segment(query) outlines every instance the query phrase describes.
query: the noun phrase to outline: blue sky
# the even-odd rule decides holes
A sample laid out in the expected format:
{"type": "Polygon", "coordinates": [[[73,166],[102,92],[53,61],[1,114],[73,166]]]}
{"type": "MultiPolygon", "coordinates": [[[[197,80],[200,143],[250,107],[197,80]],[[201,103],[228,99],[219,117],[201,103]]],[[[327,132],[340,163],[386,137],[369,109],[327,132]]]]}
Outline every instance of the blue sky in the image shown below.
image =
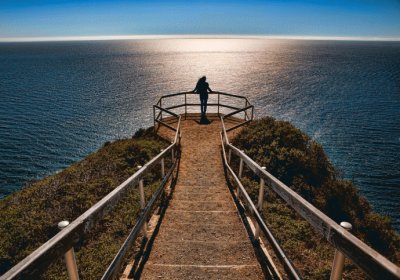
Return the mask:
{"type": "Polygon", "coordinates": [[[400,37],[400,0],[315,0],[257,1],[253,0],[243,1],[216,1],[211,0],[195,1],[103,1],[73,0],[69,1],[59,0],[8,0],[4,1],[0,0],[0,38],[13,37],[83,36],[116,35],[146,35],[193,34],[264,35],[329,36],[359,36],[400,37]]]}

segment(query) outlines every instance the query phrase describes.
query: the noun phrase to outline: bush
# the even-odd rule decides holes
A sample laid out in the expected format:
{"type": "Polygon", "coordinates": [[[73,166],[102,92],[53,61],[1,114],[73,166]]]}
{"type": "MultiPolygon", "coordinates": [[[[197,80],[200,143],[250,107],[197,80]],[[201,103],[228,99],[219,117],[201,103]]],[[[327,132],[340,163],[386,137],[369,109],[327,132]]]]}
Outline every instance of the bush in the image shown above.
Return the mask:
{"type": "MultiPolygon", "coordinates": [[[[341,179],[320,145],[289,123],[282,121],[277,121],[272,118],[264,118],[252,122],[233,138],[233,144],[241,149],[262,166],[266,166],[268,171],[294,190],[311,203],[337,222],[346,221],[352,223],[353,227],[352,233],[394,262],[399,263],[399,234],[392,228],[390,218],[375,213],[365,197],[360,195],[355,185],[350,181],[341,179]]],[[[307,262],[312,269],[307,269],[303,263],[299,262],[305,277],[312,279],[318,279],[319,275],[325,275],[333,257],[331,255],[326,261],[326,266],[316,267],[315,263],[324,263],[324,261],[305,253],[309,247],[319,248],[321,255],[327,255],[323,252],[332,251],[328,244],[318,247],[322,240],[305,224],[304,220],[295,214],[293,210],[287,208],[286,204],[270,191],[266,193],[267,207],[264,213],[267,223],[277,232],[276,236],[284,245],[294,259],[304,259],[303,253],[307,255],[309,259],[307,262]]],[[[254,181],[253,174],[247,173],[248,180],[244,182],[251,196],[255,199],[258,186],[248,181],[254,181]]],[[[360,276],[351,276],[362,279],[360,276]]]]}
{"type": "MultiPolygon", "coordinates": [[[[56,224],[62,220],[72,221],[92,206],[135,172],[138,165],[143,165],[169,144],[153,133],[151,128],[138,133],[131,139],[119,140],[108,142],[99,150],[67,168],[61,172],[33,183],[21,190],[10,195],[0,202],[0,275],[5,272],[49,239],[59,232],[56,224]]],[[[85,237],[75,248],[80,274],[83,279],[99,279],[106,268],[113,258],[135,222],[140,209],[137,188],[132,188],[121,202],[117,204],[116,208],[99,223],[94,230],[85,237]]],[[[67,271],[60,259],[41,276],[45,279],[64,279],[67,271]]],[[[149,198],[154,190],[158,186],[159,178],[158,174],[150,174],[145,178],[146,184],[146,193],[149,198]]]]}

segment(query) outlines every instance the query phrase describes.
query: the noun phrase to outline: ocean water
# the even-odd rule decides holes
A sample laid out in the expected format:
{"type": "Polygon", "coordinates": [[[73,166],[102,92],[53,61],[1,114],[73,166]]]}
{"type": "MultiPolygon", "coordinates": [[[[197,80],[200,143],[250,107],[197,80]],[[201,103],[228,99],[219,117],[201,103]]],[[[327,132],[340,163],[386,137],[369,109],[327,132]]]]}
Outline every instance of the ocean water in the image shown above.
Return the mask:
{"type": "Polygon", "coordinates": [[[152,126],[152,106],[162,94],[191,90],[200,76],[207,75],[210,87],[214,90],[246,95],[255,106],[257,117],[270,115],[278,119],[290,121],[324,146],[329,157],[345,178],[352,179],[378,212],[392,216],[395,227],[400,228],[400,42],[299,41],[293,40],[246,39],[161,39],[147,40],[68,42],[0,43],[0,198],[22,188],[27,183],[55,173],[99,148],[106,141],[131,136],[138,128],[152,126]]]}

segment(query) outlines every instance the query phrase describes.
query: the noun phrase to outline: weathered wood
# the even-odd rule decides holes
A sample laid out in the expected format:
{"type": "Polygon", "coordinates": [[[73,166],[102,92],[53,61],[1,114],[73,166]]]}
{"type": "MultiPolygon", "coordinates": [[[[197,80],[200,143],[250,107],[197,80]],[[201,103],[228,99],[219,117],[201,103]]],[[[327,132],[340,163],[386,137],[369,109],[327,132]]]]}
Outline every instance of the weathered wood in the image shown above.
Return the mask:
{"type": "Polygon", "coordinates": [[[100,280],[116,279],[120,270],[124,260],[127,254],[132,247],[139,234],[145,223],[148,219],[151,213],[152,208],[154,207],[155,203],[159,198],[165,188],[166,184],[174,170],[177,165],[177,161],[176,160],[172,166],[164,177],[160,185],[141,213],[140,218],[136,222],[134,226],[126,239],[111,263],[100,280]]]}
{"type": "MultiPolygon", "coordinates": [[[[61,231],[12,268],[0,277],[0,280],[16,279],[23,277],[28,279],[33,278],[28,275],[35,275],[44,268],[48,266],[51,262],[60,257],[75,244],[87,233],[110,211],[114,208],[117,203],[122,199],[131,187],[137,185],[147,172],[154,168],[170,151],[178,145],[177,140],[175,136],[175,141],[163,151],[156,156],[135,173],[107,195],[75,220],[66,228],[61,231]]],[[[180,129],[180,115],[177,130],[177,136],[180,129]]]]}
{"type": "MultiPolygon", "coordinates": [[[[247,205],[250,209],[250,213],[254,216],[258,225],[262,231],[264,235],[269,241],[275,253],[280,260],[284,266],[285,270],[290,278],[291,279],[302,279],[302,277],[288,258],[276,239],[266,225],[249,195],[238,177],[235,173],[230,166],[227,161],[223,138],[222,133],[221,134],[222,152],[224,164],[226,168],[232,176],[239,189],[241,194],[244,198],[247,205]]],[[[239,199],[239,197],[236,198],[239,199]]]]}
{"type": "Polygon", "coordinates": [[[350,233],[345,230],[334,221],[311,204],[299,195],[268,172],[264,170],[247,155],[231,144],[227,144],[235,155],[239,156],[256,175],[264,179],[266,183],[273,190],[302,217],[309,222],[311,226],[324,236],[331,244],[341,251],[367,274],[374,279],[382,277],[384,275],[388,277],[383,279],[400,279],[400,268],[384,257],[350,233]]]}

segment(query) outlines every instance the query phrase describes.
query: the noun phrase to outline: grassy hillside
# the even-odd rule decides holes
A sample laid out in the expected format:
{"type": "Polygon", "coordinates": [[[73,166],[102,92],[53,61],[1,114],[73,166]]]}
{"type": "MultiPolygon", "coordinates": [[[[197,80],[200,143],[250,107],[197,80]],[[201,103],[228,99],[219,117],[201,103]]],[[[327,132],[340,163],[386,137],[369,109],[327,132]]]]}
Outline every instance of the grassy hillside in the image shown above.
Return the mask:
{"type": "MultiPolygon", "coordinates": [[[[138,165],[142,165],[160,152],[161,149],[167,147],[168,143],[154,134],[151,129],[138,131],[132,139],[118,140],[111,143],[107,142],[103,147],[83,160],[72,165],[61,172],[34,183],[0,201],[0,275],[6,271],[58,232],[57,223],[62,220],[72,221],[101,199],[136,171],[138,165]]],[[[76,252],[78,267],[82,279],[99,279],[112,259],[135,222],[139,211],[139,195],[136,187],[132,189],[123,201],[117,205],[116,209],[100,222],[96,228],[78,244],[76,252]]],[[[66,270],[61,259],[55,262],[41,278],[47,279],[66,279],[66,270]]],[[[149,198],[159,182],[159,175],[156,170],[153,174],[149,174],[145,179],[146,193],[149,198]]]]}
{"type": "MultiPolygon", "coordinates": [[[[242,149],[261,166],[266,166],[267,170],[337,222],[348,221],[353,225],[352,233],[394,262],[398,264],[400,259],[399,251],[400,247],[398,234],[392,227],[389,217],[382,216],[374,212],[366,198],[360,195],[356,187],[352,182],[341,178],[325,154],[322,147],[288,122],[277,121],[272,118],[265,118],[253,122],[239,133],[233,141],[234,145],[242,149]]],[[[317,234],[310,226],[271,191],[267,191],[265,197],[266,201],[263,214],[268,224],[303,275],[309,279],[329,279],[329,275],[333,258],[333,248],[317,234]]],[[[259,185],[257,179],[249,170],[244,179],[244,184],[252,196],[256,201],[259,185]]],[[[349,279],[365,279],[349,262],[345,276],[349,279]]]]}

